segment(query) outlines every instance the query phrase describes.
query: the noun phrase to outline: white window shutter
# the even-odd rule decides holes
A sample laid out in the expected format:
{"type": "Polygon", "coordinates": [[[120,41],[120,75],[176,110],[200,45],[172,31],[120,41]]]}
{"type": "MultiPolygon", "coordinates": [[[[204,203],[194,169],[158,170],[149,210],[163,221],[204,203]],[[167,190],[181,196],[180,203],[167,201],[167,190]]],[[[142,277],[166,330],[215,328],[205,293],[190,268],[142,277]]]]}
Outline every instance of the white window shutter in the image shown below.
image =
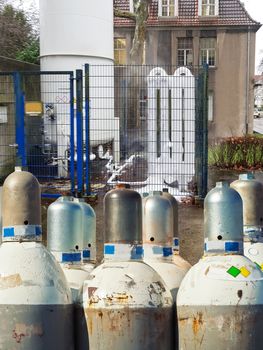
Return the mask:
{"type": "Polygon", "coordinates": [[[179,8],[178,4],[179,0],[175,0],[174,13],[175,11],[174,16],[178,16],[179,12],[179,11],[178,7],[179,8]]]}
{"type": "Polygon", "coordinates": [[[129,0],[129,5],[130,3],[129,7],[130,5],[130,12],[133,13],[134,11],[134,5],[133,0],[129,0]]]}
{"type": "Polygon", "coordinates": [[[216,0],[215,3],[215,16],[218,16],[219,14],[219,0],[216,0]]]}
{"type": "Polygon", "coordinates": [[[162,0],[158,0],[158,16],[162,16],[162,0]]]}
{"type": "Polygon", "coordinates": [[[202,0],[198,0],[198,16],[202,16],[202,0]]]}

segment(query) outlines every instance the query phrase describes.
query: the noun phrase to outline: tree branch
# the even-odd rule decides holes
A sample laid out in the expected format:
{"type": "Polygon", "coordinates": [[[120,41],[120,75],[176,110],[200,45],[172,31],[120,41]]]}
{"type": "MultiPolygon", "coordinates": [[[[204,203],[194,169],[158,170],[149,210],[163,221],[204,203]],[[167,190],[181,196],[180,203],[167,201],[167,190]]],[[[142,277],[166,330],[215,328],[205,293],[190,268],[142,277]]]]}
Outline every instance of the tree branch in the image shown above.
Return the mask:
{"type": "Polygon", "coordinates": [[[130,19],[134,21],[136,20],[136,18],[135,14],[127,11],[122,11],[118,9],[114,9],[114,16],[117,17],[130,19]]]}

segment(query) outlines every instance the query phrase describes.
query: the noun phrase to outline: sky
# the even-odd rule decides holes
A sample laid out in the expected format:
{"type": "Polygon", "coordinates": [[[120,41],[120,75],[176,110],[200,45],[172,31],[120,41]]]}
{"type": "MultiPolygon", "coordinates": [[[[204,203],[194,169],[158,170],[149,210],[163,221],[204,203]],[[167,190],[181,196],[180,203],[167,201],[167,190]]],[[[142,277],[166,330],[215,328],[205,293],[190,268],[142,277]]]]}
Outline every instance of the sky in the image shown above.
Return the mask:
{"type": "MultiPolygon", "coordinates": [[[[246,9],[252,18],[257,21],[263,24],[263,0],[242,0],[240,1],[244,3],[246,9]]],[[[258,66],[260,61],[263,56],[263,26],[259,30],[256,35],[256,53],[255,68],[255,72],[258,72],[258,66]]],[[[26,9],[30,8],[30,7],[33,3],[37,8],[39,5],[39,0],[14,0],[14,4],[20,5],[26,9]]]]}
{"type": "MultiPolygon", "coordinates": [[[[263,0],[244,0],[242,1],[244,4],[246,9],[251,17],[255,20],[263,24],[263,0]]],[[[256,53],[255,68],[256,74],[258,71],[258,66],[261,58],[263,58],[263,25],[259,30],[256,35],[256,53]]]]}

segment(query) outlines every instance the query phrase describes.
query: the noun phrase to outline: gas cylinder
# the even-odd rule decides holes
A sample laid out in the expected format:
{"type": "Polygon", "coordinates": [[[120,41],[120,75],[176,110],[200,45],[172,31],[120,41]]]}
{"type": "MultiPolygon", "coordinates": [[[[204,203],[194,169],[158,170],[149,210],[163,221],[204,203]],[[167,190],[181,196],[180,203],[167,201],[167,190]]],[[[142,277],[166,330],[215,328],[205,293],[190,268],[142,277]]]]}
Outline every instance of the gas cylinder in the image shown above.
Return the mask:
{"type": "Polygon", "coordinates": [[[84,239],[83,230],[83,226],[84,216],[82,208],[79,203],[75,202],[73,197],[67,196],[60,197],[48,207],[47,216],[47,246],[61,266],[62,269],[70,286],[74,304],[78,299],[78,297],[83,285],[83,281],[89,276],[90,271],[94,268],[94,264],[84,264],[82,259],[84,239]]]}
{"type": "Polygon", "coordinates": [[[91,206],[85,202],[84,198],[74,198],[74,202],[78,203],[82,211],[82,217],[83,241],[82,260],[85,265],[86,270],[90,264],[94,264],[96,261],[96,216],[95,212],[91,206]]]}
{"type": "Polygon", "coordinates": [[[70,290],[67,284],[64,274],[52,255],[42,244],[40,193],[40,187],[36,178],[28,172],[18,169],[8,176],[3,185],[3,204],[2,213],[3,221],[2,238],[3,242],[0,248],[0,337],[1,349],[74,349],[73,336],[73,310],[70,290]]]}
{"type": "Polygon", "coordinates": [[[189,270],[181,284],[177,297],[177,311],[179,334],[179,349],[186,350],[197,348],[201,350],[243,350],[258,349],[263,340],[262,324],[263,318],[263,274],[260,268],[243,255],[243,225],[242,200],[239,194],[226,183],[218,182],[215,188],[208,193],[204,202],[204,224],[205,246],[204,255],[200,261],[189,270]]]}
{"type": "Polygon", "coordinates": [[[173,228],[174,235],[173,233],[173,253],[175,254],[179,254],[179,246],[178,227],[178,205],[177,201],[174,196],[173,196],[169,193],[168,188],[163,188],[163,190],[162,195],[170,201],[172,205],[173,211],[173,222],[174,220],[173,228]]]}
{"type": "Polygon", "coordinates": [[[113,349],[118,350],[133,350],[144,349],[148,350],[167,349],[173,349],[173,302],[171,294],[163,279],[149,266],[142,261],[143,252],[142,243],[142,211],[141,196],[135,191],[119,186],[106,194],[104,200],[105,230],[104,263],[94,269],[91,274],[91,278],[83,283],[83,306],[87,324],[88,342],[86,349],[95,350],[113,349]]]}
{"type": "Polygon", "coordinates": [[[242,199],[243,203],[243,214],[244,240],[244,252],[247,257],[256,263],[263,268],[263,205],[262,207],[263,199],[263,186],[261,182],[257,181],[252,173],[246,174],[240,174],[239,179],[231,183],[231,187],[235,189],[240,195],[242,199]]]}
{"type": "Polygon", "coordinates": [[[159,191],[154,191],[144,198],[143,205],[143,237],[144,261],[154,269],[163,279],[170,290],[175,302],[179,286],[183,278],[191,266],[177,254],[173,258],[173,248],[172,250],[174,234],[174,209],[170,199],[165,196],[159,191]]]}

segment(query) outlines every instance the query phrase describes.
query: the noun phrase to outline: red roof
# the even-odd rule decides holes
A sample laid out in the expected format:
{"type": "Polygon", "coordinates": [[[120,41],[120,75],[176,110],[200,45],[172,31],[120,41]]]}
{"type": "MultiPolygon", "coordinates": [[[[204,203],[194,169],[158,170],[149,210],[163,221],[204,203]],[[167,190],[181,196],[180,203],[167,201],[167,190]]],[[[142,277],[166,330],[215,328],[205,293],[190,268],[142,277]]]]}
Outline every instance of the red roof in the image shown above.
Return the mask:
{"type": "MultiPolygon", "coordinates": [[[[260,23],[253,20],[242,5],[239,0],[219,0],[219,15],[215,17],[198,17],[198,0],[179,0],[179,12],[177,17],[158,17],[158,0],[152,0],[150,7],[149,17],[147,23],[148,26],[177,26],[179,27],[186,26],[252,26],[256,30],[260,27],[260,23]]],[[[125,18],[115,17],[114,20],[114,25],[117,27],[129,27],[134,26],[134,21],[125,18]]],[[[114,0],[114,8],[124,11],[129,11],[129,0],[114,0]]]]}

